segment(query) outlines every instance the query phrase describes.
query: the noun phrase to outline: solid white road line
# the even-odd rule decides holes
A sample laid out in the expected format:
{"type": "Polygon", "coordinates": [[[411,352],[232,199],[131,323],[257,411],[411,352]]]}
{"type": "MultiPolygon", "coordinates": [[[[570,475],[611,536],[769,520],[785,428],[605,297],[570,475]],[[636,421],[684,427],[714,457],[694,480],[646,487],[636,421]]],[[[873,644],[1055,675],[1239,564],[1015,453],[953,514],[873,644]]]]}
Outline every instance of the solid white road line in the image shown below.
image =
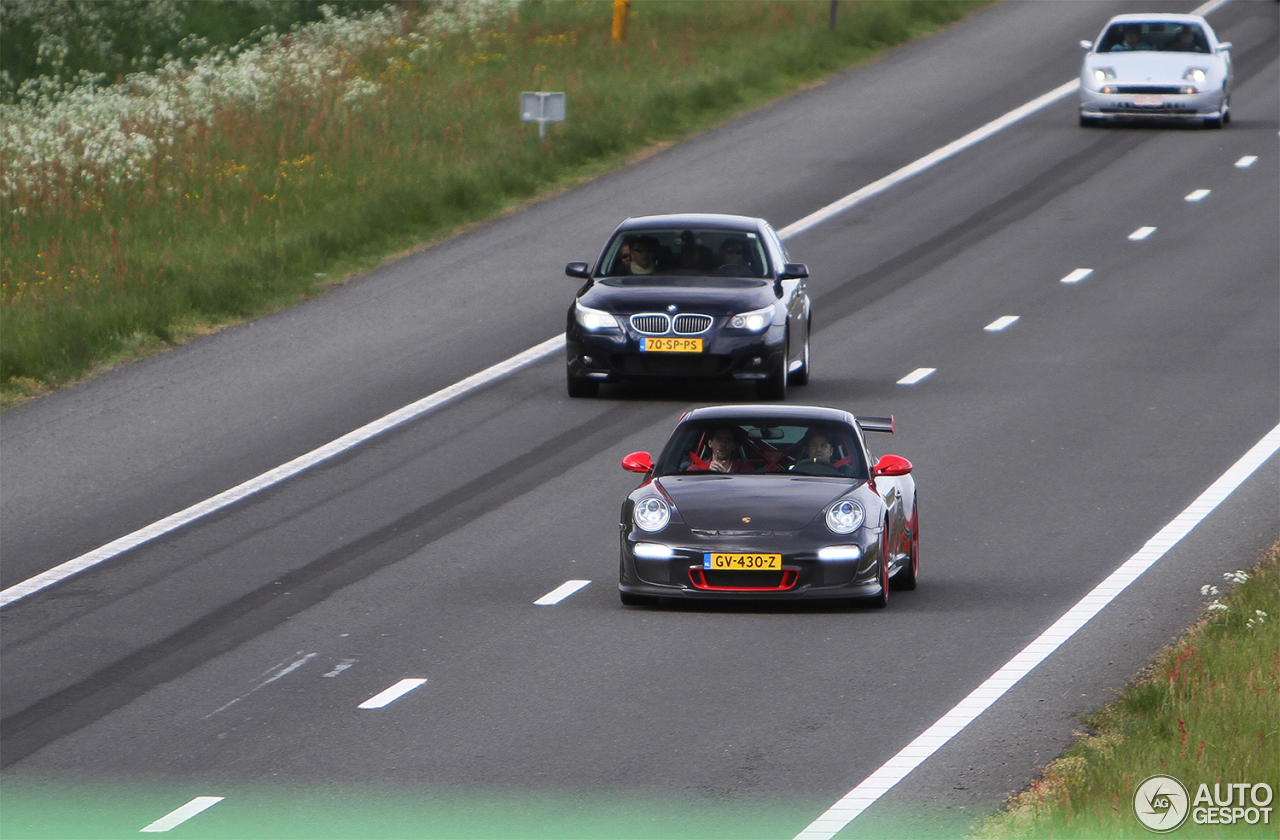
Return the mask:
{"type": "Polygon", "coordinates": [[[797,235],[928,169],[1078,90],[1079,79],[1073,79],[990,122],[920,159],[779,230],[779,235],[784,239],[797,235]]]}
{"type": "Polygon", "coordinates": [[[820,816],[797,836],[796,840],[825,840],[832,837],[949,741],[1094,617],[1145,571],[1158,561],[1250,476],[1280,450],[1280,428],[1278,424],[1181,513],[1154,536],[1135,554],[1089,593],[1049,628],[939,720],[820,816]]]}
{"type": "Polygon", "coordinates": [[[590,580],[570,580],[535,601],[534,605],[553,605],[557,604],[575,592],[589,584],[590,580]]]}
{"type": "Polygon", "coordinates": [[[1143,226],[1131,233],[1127,238],[1131,241],[1143,241],[1156,231],[1157,227],[1143,226]]]}
{"type": "Polygon", "coordinates": [[[1195,203],[1199,202],[1211,194],[1211,191],[1207,189],[1198,189],[1185,196],[1185,202],[1195,203]]]}
{"type": "Polygon", "coordinates": [[[897,381],[897,384],[904,385],[913,385],[923,380],[935,372],[937,368],[918,368],[911,373],[897,381]]]}
{"type": "Polygon", "coordinates": [[[392,686],[377,694],[360,704],[357,708],[362,709],[377,709],[385,707],[402,696],[428,682],[426,678],[409,678],[401,680],[392,686]]]}
{"type": "Polygon", "coordinates": [[[186,804],[141,829],[140,833],[165,832],[188,820],[224,799],[220,796],[201,796],[195,798],[186,804]]]}
{"type": "Polygon", "coordinates": [[[1019,316],[1006,315],[1001,317],[984,327],[984,331],[993,332],[1002,331],[1014,323],[1019,320],[1019,316]]]}
{"type": "Polygon", "coordinates": [[[0,608],[36,592],[88,568],[92,567],[294,476],[320,463],[345,452],[389,430],[417,419],[443,405],[539,360],[564,346],[564,338],[562,334],[383,417],[270,471],[206,500],[4,590],[0,594],[0,608]]]}
{"type": "Polygon", "coordinates": [[[1251,167],[1257,161],[1257,156],[1251,155],[1242,157],[1234,164],[1236,168],[1243,169],[1251,167]]]}
{"type": "Polygon", "coordinates": [[[1060,283],[1069,284],[1075,284],[1085,279],[1093,273],[1093,269],[1087,268],[1077,268],[1061,279],[1060,283]]]}

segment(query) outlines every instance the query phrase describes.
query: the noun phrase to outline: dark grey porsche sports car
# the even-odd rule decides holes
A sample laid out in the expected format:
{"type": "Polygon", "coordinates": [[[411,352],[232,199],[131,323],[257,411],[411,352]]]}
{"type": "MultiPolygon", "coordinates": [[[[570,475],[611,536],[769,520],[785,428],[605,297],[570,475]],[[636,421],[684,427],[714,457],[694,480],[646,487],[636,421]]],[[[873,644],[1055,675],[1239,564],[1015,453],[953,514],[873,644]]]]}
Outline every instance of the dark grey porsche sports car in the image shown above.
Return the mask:
{"type": "Polygon", "coordinates": [[[646,476],[622,505],[620,527],[620,596],[624,605],[654,604],[659,598],[836,599],[863,600],[878,608],[887,604],[890,588],[915,589],[918,575],[918,517],[912,463],[897,455],[871,456],[864,432],[893,432],[893,417],[859,417],[839,409],[807,406],[737,405],[697,409],[683,414],[656,463],[647,452],[634,452],[622,460],[623,468],[646,476]]]}
{"type": "Polygon", "coordinates": [[[726,215],[686,214],[630,218],[618,226],[593,267],[585,262],[568,263],[565,274],[585,280],[568,311],[566,337],[568,394],[574,397],[595,396],[601,383],[631,379],[714,378],[755,383],[760,399],[784,399],[789,384],[804,385],[809,379],[811,303],[806,291],[807,266],[792,262],[776,232],[762,219],[726,215]]]}

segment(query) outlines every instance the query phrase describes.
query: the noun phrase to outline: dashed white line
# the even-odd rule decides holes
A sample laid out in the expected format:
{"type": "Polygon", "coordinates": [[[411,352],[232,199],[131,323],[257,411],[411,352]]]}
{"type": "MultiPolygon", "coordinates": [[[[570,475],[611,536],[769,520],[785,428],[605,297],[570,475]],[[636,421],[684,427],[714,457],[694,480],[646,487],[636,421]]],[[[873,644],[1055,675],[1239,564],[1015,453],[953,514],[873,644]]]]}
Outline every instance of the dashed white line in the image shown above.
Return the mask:
{"type": "Polygon", "coordinates": [[[1237,169],[1245,169],[1250,167],[1257,161],[1257,156],[1251,155],[1241,157],[1234,165],[1237,169]]]}
{"type": "Polygon", "coordinates": [[[1019,316],[1006,315],[1001,317],[984,327],[984,331],[993,332],[1002,331],[1014,323],[1019,320],[1019,316]]]}
{"type": "Polygon", "coordinates": [[[377,694],[360,704],[358,709],[377,709],[385,707],[409,692],[428,682],[426,678],[409,678],[401,680],[392,686],[377,694]]]}
{"type": "Polygon", "coordinates": [[[566,598],[589,584],[590,580],[570,580],[535,601],[534,605],[552,605],[557,604],[566,598]]]}
{"type": "Polygon", "coordinates": [[[913,385],[923,380],[935,372],[937,368],[918,368],[906,376],[898,380],[897,384],[904,385],[913,385]]]}
{"type": "Polygon", "coordinates": [[[1150,235],[1156,231],[1157,227],[1147,226],[1138,228],[1127,237],[1131,241],[1141,241],[1147,239],[1150,235]]]}
{"type": "Polygon", "coordinates": [[[166,832],[197,815],[226,798],[219,796],[201,796],[193,799],[186,804],[144,827],[140,829],[140,833],[166,832]]]}
{"type": "Polygon", "coordinates": [[[1077,268],[1061,279],[1060,283],[1069,284],[1075,284],[1085,279],[1093,273],[1093,269],[1089,268],[1077,268]]]}
{"type": "Polygon", "coordinates": [[[1207,189],[1198,189],[1185,196],[1185,201],[1191,203],[1199,202],[1210,195],[1211,191],[1207,189]]]}
{"type": "Polygon", "coordinates": [[[1048,629],[946,714],[797,835],[796,840],[827,840],[831,838],[955,736],[1108,605],[1146,570],[1158,561],[1250,476],[1280,449],[1280,428],[1278,424],[1180,514],[1157,533],[1135,554],[1081,600],[1048,629]]]}

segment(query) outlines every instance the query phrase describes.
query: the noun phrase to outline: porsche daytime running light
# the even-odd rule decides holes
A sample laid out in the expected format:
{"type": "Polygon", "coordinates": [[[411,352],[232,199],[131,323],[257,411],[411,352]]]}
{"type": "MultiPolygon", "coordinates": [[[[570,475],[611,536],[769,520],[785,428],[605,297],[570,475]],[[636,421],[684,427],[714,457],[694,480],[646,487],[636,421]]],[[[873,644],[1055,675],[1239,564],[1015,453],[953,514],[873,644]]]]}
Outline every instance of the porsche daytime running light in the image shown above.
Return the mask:
{"type": "Polygon", "coordinates": [[[733,328],[743,329],[753,332],[759,332],[768,327],[772,320],[773,307],[766,307],[759,310],[738,314],[733,316],[730,323],[733,328]]]}
{"type": "Polygon", "coordinates": [[[1117,78],[1114,69],[1109,67],[1097,67],[1091,72],[1095,80],[1099,82],[1117,78]]]}
{"type": "Polygon", "coordinates": [[[637,527],[645,531],[652,532],[659,531],[666,527],[670,520],[670,507],[662,498],[651,496],[637,503],[633,511],[633,520],[637,527]]]}
{"type": "Polygon", "coordinates": [[[618,329],[619,325],[615,317],[607,312],[586,307],[579,303],[575,303],[575,320],[586,330],[618,329]]]}
{"type": "Polygon", "coordinates": [[[864,510],[858,502],[846,499],[836,503],[828,509],[825,517],[827,526],[832,532],[839,534],[846,534],[851,533],[861,526],[865,518],[864,510]]]}
{"type": "Polygon", "coordinates": [[[665,545],[650,543],[636,543],[633,550],[634,554],[637,558],[654,560],[669,560],[675,556],[674,550],[670,547],[665,545]]]}
{"type": "Polygon", "coordinates": [[[1185,80],[1193,81],[1198,83],[1203,82],[1207,79],[1207,71],[1202,68],[1193,68],[1186,69],[1182,77],[1185,80]]]}
{"type": "Polygon", "coordinates": [[[857,560],[863,555],[860,547],[853,545],[838,545],[836,546],[826,546],[820,549],[817,554],[819,560],[834,561],[850,561],[857,560]]]}

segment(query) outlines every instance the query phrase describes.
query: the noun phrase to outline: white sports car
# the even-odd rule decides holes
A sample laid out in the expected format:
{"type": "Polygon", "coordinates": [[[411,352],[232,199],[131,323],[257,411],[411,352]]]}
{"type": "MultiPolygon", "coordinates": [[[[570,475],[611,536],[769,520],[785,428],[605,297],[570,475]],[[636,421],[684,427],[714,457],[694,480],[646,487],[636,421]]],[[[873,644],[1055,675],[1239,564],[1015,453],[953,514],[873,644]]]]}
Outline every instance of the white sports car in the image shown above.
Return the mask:
{"type": "Polygon", "coordinates": [[[1229,122],[1232,75],[1231,42],[1220,42],[1203,16],[1171,14],[1126,14],[1111,18],[1095,42],[1081,41],[1081,47],[1087,50],[1081,69],[1079,118],[1082,127],[1121,118],[1158,118],[1202,121],[1205,126],[1217,128],[1229,122]]]}

